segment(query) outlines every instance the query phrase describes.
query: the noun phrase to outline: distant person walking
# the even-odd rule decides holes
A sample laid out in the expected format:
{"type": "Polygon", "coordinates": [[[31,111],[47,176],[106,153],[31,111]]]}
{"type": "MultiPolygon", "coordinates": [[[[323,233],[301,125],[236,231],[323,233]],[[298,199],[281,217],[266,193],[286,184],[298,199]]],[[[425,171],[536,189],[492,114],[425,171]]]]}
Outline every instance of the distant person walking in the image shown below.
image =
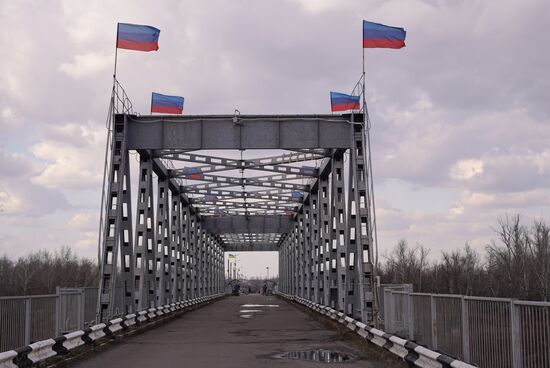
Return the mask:
{"type": "Polygon", "coordinates": [[[267,295],[267,286],[265,283],[262,288],[262,295],[267,295]]]}

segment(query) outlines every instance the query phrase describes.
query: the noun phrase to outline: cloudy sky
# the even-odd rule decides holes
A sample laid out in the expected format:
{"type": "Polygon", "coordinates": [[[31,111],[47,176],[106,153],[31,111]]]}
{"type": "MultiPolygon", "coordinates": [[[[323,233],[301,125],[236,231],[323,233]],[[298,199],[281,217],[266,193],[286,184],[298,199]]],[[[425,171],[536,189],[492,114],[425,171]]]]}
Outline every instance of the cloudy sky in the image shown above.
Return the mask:
{"type": "MultiPolygon", "coordinates": [[[[537,218],[550,222],[550,55],[547,37],[550,32],[550,3],[546,0],[395,0],[379,1],[361,0],[110,1],[50,1],[0,0],[0,51],[0,253],[15,257],[39,249],[68,245],[84,256],[95,257],[106,117],[111,84],[117,22],[148,24],[161,29],[159,52],[144,53],[120,50],[117,76],[127,90],[137,111],[147,113],[151,91],[186,96],[186,114],[230,114],[236,107],[243,113],[329,113],[328,91],[349,91],[361,74],[361,19],[405,27],[408,47],[400,50],[367,50],[368,101],[373,122],[372,135],[380,248],[382,255],[401,238],[428,246],[435,258],[441,251],[459,248],[468,242],[481,251],[494,236],[492,228],[504,214],[522,213],[526,224],[537,218]]],[[[266,266],[276,269],[275,256],[240,257],[244,274],[264,274],[266,266]]]]}

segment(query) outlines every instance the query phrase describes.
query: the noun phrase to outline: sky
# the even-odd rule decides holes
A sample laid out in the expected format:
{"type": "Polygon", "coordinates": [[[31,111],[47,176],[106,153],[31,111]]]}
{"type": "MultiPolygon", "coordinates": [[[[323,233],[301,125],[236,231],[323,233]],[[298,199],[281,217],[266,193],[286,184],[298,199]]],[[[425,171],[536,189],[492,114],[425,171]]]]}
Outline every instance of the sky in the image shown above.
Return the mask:
{"type": "MultiPolygon", "coordinates": [[[[550,26],[550,2],[543,0],[389,0],[385,1],[351,0],[115,1],[52,1],[0,0],[0,54],[0,253],[14,258],[36,250],[71,246],[79,256],[96,257],[101,180],[106,133],[105,124],[112,80],[117,22],[153,25],[161,30],[158,52],[119,51],[117,76],[131,98],[136,112],[148,113],[151,91],[185,96],[185,114],[230,114],[237,108],[244,114],[289,114],[330,113],[329,91],[350,92],[362,71],[361,23],[362,19],[406,28],[406,47],[399,50],[368,49],[366,53],[367,99],[372,122],[371,135],[380,255],[388,254],[399,238],[428,247],[433,260],[443,252],[461,248],[467,242],[481,253],[494,236],[499,217],[519,213],[527,225],[539,218],[550,223],[550,53],[546,47],[550,26]]],[[[278,264],[274,254],[238,255],[242,273],[251,276],[263,276],[269,266],[273,276],[278,264]]]]}

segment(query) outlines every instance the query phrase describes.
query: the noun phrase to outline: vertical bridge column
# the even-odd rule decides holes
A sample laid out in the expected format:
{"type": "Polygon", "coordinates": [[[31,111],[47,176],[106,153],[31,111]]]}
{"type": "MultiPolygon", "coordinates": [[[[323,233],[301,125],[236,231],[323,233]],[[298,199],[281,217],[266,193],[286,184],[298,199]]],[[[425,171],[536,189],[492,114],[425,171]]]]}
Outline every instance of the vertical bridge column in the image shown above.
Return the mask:
{"type": "Polygon", "coordinates": [[[344,175],[343,154],[334,153],[332,160],[332,195],[331,199],[332,205],[332,234],[331,265],[330,279],[331,283],[330,302],[332,307],[344,312],[345,294],[345,263],[346,259],[345,236],[346,227],[345,214],[344,175]]]}
{"type": "Polygon", "coordinates": [[[157,202],[157,219],[156,223],[157,229],[157,299],[157,305],[163,305],[167,303],[170,293],[170,274],[169,245],[170,221],[169,212],[170,208],[169,193],[169,184],[168,179],[164,176],[158,175],[157,202]]]}
{"type": "Polygon", "coordinates": [[[320,268],[319,255],[321,247],[319,236],[319,228],[318,191],[318,187],[315,189],[310,191],[309,199],[311,204],[310,219],[310,238],[311,248],[310,261],[311,265],[310,274],[310,299],[319,304],[319,288],[320,268]]]}
{"type": "Polygon", "coordinates": [[[198,298],[197,279],[197,223],[196,214],[191,214],[190,218],[189,234],[190,258],[189,266],[191,278],[190,288],[191,292],[190,298],[198,298]]]}
{"type": "Polygon", "coordinates": [[[171,292],[171,302],[182,301],[182,292],[183,288],[182,283],[182,255],[181,232],[181,198],[179,192],[172,192],[171,226],[170,247],[171,282],[172,289],[171,292]]]}
{"type": "Polygon", "coordinates": [[[114,121],[110,160],[109,165],[107,193],[105,206],[106,210],[104,219],[102,236],[101,273],[101,282],[99,291],[98,308],[99,319],[109,319],[115,314],[115,300],[122,300],[122,310],[129,312],[134,311],[134,274],[131,209],[129,155],[127,149],[127,136],[126,131],[127,121],[125,116],[118,116],[114,121]],[[121,276],[123,285],[121,299],[117,298],[116,286],[117,264],[119,251],[121,255],[121,276]]]}
{"type": "Polygon", "coordinates": [[[306,271],[307,267],[306,262],[307,257],[306,256],[305,230],[305,220],[304,207],[297,217],[298,221],[297,229],[298,229],[297,235],[298,237],[298,253],[299,257],[298,262],[298,266],[299,288],[298,295],[304,298],[306,297],[305,293],[306,285],[306,271]]]}
{"type": "Polygon", "coordinates": [[[374,316],[373,305],[375,293],[372,257],[372,232],[369,208],[370,202],[368,186],[367,174],[365,131],[365,126],[360,124],[355,124],[353,127],[353,144],[351,150],[351,158],[354,193],[353,200],[354,204],[353,209],[356,215],[354,220],[356,249],[356,274],[358,281],[355,286],[356,301],[358,306],[356,316],[366,323],[370,324],[374,323],[374,316]]]}
{"type": "Polygon", "coordinates": [[[140,310],[152,307],[155,303],[156,277],[156,251],[155,232],[153,228],[154,221],[153,198],[153,180],[152,159],[146,155],[140,155],[138,195],[136,214],[135,264],[136,269],[135,278],[135,310],[140,310]]]}
{"type": "Polygon", "coordinates": [[[311,227],[311,199],[309,197],[305,199],[303,206],[303,221],[302,225],[303,231],[304,255],[304,267],[305,271],[304,278],[305,282],[304,283],[304,297],[309,300],[312,300],[313,296],[311,292],[312,276],[312,250],[311,233],[310,235],[311,227]]]}
{"type": "Polygon", "coordinates": [[[319,188],[320,188],[319,211],[319,231],[320,229],[319,244],[320,248],[319,261],[321,267],[319,284],[320,296],[320,303],[324,305],[330,305],[330,275],[332,271],[331,260],[330,256],[332,252],[331,250],[332,224],[330,213],[331,211],[328,174],[325,176],[320,177],[319,188]]]}
{"type": "MultiPolygon", "coordinates": [[[[181,201],[181,233],[182,255],[183,288],[183,297],[185,301],[191,298],[190,289],[190,270],[189,257],[190,253],[189,242],[189,223],[190,213],[188,204],[181,201]]],[[[180,192],[184,193],[183,192],[182,187],[180,187],[180,192]]]]}

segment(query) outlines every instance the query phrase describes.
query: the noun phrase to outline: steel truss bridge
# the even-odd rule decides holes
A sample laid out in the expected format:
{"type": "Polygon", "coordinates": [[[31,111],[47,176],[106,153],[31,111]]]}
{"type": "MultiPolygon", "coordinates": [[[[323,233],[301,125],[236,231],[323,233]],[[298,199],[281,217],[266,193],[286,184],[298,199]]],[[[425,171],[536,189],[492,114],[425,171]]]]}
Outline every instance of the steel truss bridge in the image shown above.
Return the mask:
{"type": "Polygon", "coordinates": [[[224,251],[279,251],[279,291],[329,306],[371,325],[375,311],[373,287],[373,258],[366,132],[363,114],[331,115],[250,115],[206,116],[138,116],[125,111],[114,115],[107,154],[107,170],[100,236],[101,280],[98,307],[98,320],[108,320],[115,315],[115,298],[122,298],[125,313],[222,292],[224,287],[224,251]],[[138,173],[130,173],[135,151],[139,160],[138,173]],[[132,209],[132,194],[137,195],[136,208],[132,209]],[[122,295],[114,295],[118,285],[122,285],[122,295]]]}

